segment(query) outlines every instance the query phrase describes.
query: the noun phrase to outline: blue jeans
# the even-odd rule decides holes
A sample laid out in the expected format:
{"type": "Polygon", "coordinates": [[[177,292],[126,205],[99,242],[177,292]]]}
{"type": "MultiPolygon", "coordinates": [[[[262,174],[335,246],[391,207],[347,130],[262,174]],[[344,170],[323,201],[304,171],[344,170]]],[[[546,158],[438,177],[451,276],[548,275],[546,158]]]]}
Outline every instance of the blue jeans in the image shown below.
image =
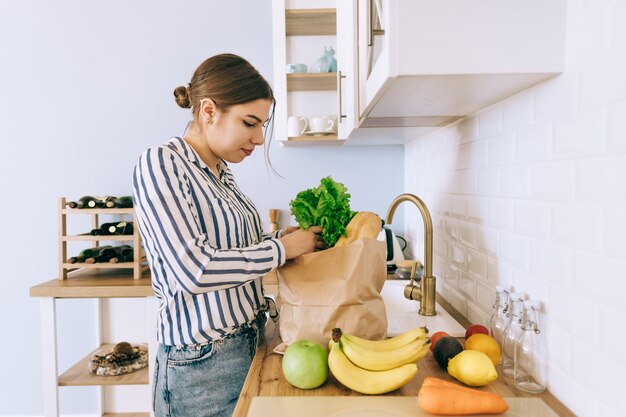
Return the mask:
{"type": "Polygon", "coordinates": [[[263,333],[266,318],[265,313],[260,313],[253,322],[243,325],[234,333],[222,339],[205,344],[178,347],[174,346],[159,345],[154,372],[153,397],[153,407],[156,417],[231,417],[256,350],[259,340],[263,333]]]}

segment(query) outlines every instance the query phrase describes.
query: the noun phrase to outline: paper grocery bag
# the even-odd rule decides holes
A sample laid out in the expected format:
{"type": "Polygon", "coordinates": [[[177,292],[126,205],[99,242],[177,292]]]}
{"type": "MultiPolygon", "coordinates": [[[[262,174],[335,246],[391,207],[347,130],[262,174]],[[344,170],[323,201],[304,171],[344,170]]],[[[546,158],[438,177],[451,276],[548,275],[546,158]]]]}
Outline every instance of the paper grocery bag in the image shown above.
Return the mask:
{"type": "Polygon", "coordinates": [[[279,332],[283,343],[277,348],[278,352],[285,349],[289,344],[300,339],[308,339],[316,341],[326,348],[331,337],[331,330],[337,326],[346,333],[372,340],[379,340],[387,337],[387,318],[384,302],[380,294],[386,278],[386,246],[384,242],[371,238],[364,238],[345,246],[333,248],[300,256],[277,269],[278,283],[279,332]]]}

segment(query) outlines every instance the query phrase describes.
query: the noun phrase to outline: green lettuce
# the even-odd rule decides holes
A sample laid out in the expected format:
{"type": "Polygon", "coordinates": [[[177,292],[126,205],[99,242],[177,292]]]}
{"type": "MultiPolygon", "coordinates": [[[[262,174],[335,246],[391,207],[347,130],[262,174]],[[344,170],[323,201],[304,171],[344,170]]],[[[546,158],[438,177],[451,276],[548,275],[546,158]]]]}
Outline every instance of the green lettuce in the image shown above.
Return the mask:
{"type": "Polygon", "coordinates": [[[294,200],[290,201],[291,214],[293,215],[301,228],[306,229],[312,226],[321,226],[323,229],[322,236],[328,248],[333,247],[337,241],[341,236],[346,236],[346,227],[356,212],[351,211],[349,203],[351,195],[347,192],[347,188],[341,183],[336,182],[329,176],[321,179],[320,186],[299,192],[294,200]]]}

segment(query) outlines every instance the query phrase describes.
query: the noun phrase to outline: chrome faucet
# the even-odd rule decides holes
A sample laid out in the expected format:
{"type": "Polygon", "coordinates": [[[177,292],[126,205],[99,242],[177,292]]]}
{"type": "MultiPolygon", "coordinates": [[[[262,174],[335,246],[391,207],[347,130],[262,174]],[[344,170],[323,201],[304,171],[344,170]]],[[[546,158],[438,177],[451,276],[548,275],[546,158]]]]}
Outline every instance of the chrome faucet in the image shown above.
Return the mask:
{"type": "Polygon", "coordinates": [[[413,275],[411,277],[411,283],[405,287],[404,295],[407,299],[420,301],[419,315],[432,316],[436,315],[435,305],[436,291],[436,278],[432,274],[432,256],[433,230],[431,216],[424,202],[415,195],[407,193],[400,195],[393,200],[388,210],[385,221],[386,224],[391,224],[393,216],[398,205],[405,201],[411,202],[417,206],[422,216],[424,227],[424,274],[419,285],[414,284],[413,275]]]}

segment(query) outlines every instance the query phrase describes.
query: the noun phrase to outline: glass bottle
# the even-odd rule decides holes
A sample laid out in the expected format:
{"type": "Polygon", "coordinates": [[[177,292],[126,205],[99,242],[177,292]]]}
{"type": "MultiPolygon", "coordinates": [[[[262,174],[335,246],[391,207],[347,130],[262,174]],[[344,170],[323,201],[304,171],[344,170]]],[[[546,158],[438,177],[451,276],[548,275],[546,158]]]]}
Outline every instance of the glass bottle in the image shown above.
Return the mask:
{"type": "Polygon", "coordinates": [[[497,342],[502,347],[502,337],[507,321],[507,315],[509,299],[509,294],[506,287],[502,286],[496,286],[496,299],[493,307],[494,309],[489,320],[489,328],[490,334],[497,342]]]}
{"type": "Polygon", "coordinates": [[[514,358],[514,381],[517,388],[523,391],[531,393],[540,393],[546,390],[547,382],[547,359],[546,342],[538,324],[538,317],[539,305],[537,301],[523,301],[524,309],[521,335],[518,340],[514,358]]]}
{"type": "Polygon", "coordinates": [[[518,339],[522,331],[521,327],[523,314],[523,300],[521,294],[513,292],[510,295],[510,311],[508,323],[503,333],[503,341],[501,346],[502,350],[502,356],[501,363],[504,374],[511,376],[513,375],[513,370],[515,350],[518,339]]]}

